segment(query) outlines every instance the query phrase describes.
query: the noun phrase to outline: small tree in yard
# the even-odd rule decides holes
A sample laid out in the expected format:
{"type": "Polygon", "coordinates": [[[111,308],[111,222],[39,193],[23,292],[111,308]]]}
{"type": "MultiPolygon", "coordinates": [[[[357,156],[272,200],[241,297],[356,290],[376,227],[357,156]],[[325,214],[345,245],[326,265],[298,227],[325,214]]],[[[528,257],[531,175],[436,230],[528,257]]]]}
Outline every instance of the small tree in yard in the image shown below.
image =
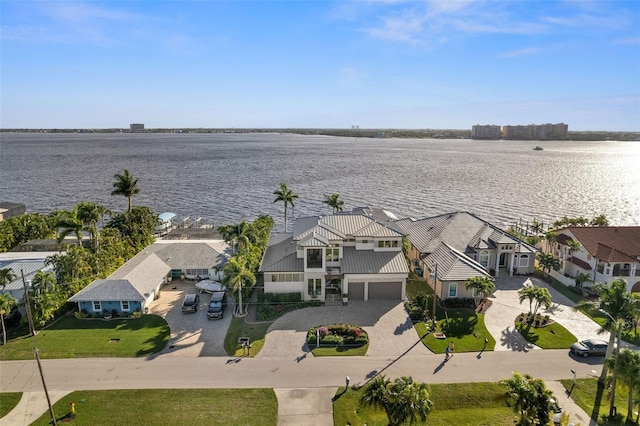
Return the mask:
{"type": "Polygon", "coordinates": [[[475,302],[477,306],[482,298],[486,298],[492,294],[495,291],[496,287],[493,281],[489,277],[485,276],[479,276],[470,278],[465,281],[465,285],[466,289],[473,289],[475,294],[475,302]]]}
{"type": "Polygon", "coordinates": [[[10,294],[0,294],[0,320],[3,333],[3,344],[7,345],[6,344],[6,328],[4,320],[6,316],[10,313],[12,309],[17,303],[16,299],[10,294]]]}
{"type": "Polygon", "coordinates": [[[397,378],[392,382],[383,375],[379,375],[373,380],[366,389],[361,401],[362,404],[379,407],[385,410],[390,425],[394,426],[406,423],[412,424],[418,421],[425,422],[429,413],[433,407],[433,402],[428,398],[430,397],[429,386],[425,383],[414,382],[411,377],[401,377],[397,378]]]}
{"type": "Polygon", "coordinates": [[[592,281],[591,276],[590,274],[584,273],[578,273],[575,278],[575,283],[576,287],[582,287],[583,285],[584,284],[592,281]]]}
{"type": "Polygon", "coordinates": [[[529,320],[532,321],[542,304],[546,308],[550,308],[552,298],[550,293],[547,288],[533,285],[521,288],[518,292],[520,303],[521,303],[525,300],[529,300],[530,306],[529,312],[530,316],[529,320]]]}
{"type": "Polygon", "coordinates": [[[553,408],[554,400],[552,391],[547,388],[543,380],[534,378],[527,374],[523,375],[518,372],[514,372],[511,378],[502,380],[499,383],[507,388],[507,396],[511,398],[514,402],[514,410],[519,413],[519,418],[516,424],[520,426],[539,425],[545,425],[549,423],[553,408]]]}
{"type": "Polygon", "coordinates": [[[545,276],[548,276],[551,270],[558,271],[560,268],[560,263],[557,258],[550,254],[539,253],[537,259],[539,264],[542,269],[545,276]]]}

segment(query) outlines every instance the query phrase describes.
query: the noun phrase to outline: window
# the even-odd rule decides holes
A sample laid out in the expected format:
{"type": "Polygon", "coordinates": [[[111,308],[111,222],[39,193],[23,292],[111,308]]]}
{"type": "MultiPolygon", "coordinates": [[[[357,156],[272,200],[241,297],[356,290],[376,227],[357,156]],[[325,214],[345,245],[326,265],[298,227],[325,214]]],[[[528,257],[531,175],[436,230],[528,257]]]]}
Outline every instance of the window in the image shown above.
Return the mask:
{"type": "Polygon", "coordinates": [[[489,264],[489,259],[490,255],[488,251],[482,251],[480,254],[479,259],[479,263],[486,268],[489,264]]]}
{"type": "Polygon", "coordinates": [[[398,241],[396,240],[381,240],[383,241],[378,241],[377,247],[382,248],[394,248],[398,247],[398,241]]]}
{"type": "Polygon", "coordinates": [[[101,304],[101,302],[99,301],[93,301],[93,310],[97,312],[98,312],[102,311],[101,304]]]}
{"type": "Polygon", "coordinates": [[[186,275],[193,276],[201,276],[201,277],[205,276],[209,276],[209,270],[207,269],[186,269],[186,275]]]}
{"type": "Polygon", "coordinates": [[[320,279],[308,279],[308,295],[312,297],[320,296],[321,292],[322,280],[320,279]]]}
{"type": "Polygon", "coordinates": [[[527,267],[529,264],[529,256],[526,254],[521,254],[519,260],[519,266],[522,267],[527,267]]]}
{"type": "Polygon", "coordinates": [[[271,274],[271,282],[299,282],[300,280],[300,274],[296,273],[282,273],[280,274],[271,274]]]}
{"type": "Polygon", "coordinates": [[[331,247],[326,249],[326,261],[329,262],[335,262],[339,261],[339,248],[335,247],[331,247]]]}
{"type": "Polygon", "coordinates": [[[363,244],[367,244],[369,241],[365,239],[363,239],[362,242],[363,244]]]}
{"type": "Polygon", "coordinates": [[[121,301],[121,310],[124,311],[128,311],[130,310],[129,301],[121,301]]]}
{"type": "Polygon", "coordinates": [[[307,268],[322,268],[322,253],[321,249],[308,249],[307,252],[307,268]]]}
{"type": "Polygon", "coordinates": [[[457,292],[458,284],[454,282],[450,283],[449,284],[449,296],[450,298],[454,298],[457,297],[457,292]]]}

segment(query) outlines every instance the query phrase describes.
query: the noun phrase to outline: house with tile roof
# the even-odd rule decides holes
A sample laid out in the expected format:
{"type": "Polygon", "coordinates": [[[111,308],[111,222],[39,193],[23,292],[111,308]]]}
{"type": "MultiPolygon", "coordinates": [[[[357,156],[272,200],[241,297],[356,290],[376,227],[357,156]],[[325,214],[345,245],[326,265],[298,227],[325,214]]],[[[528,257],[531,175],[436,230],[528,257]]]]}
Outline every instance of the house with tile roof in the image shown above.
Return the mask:
{"type": "Polygon", "coordinates": [[[473,214],[460,211],[419,219],[407,218],[396,220],[396,224],[406,235],[411,244],[408,254],[414,268],[427,271],[432,285],[440,298],[473,297],[471,293],[464,288],[464,281],[475,276],[510,276],[514,274],[530,274],[534,272],[535,256],[538,250],[532,246],[494,225],[481,219],[473,214]]]}
{"type": "Polygon", "coordinates": [[[231,249],[224,241],[216,240],[159,240],[145,248],[108,277],[96,280],[70,298],[69,301],[78,303],[79,310],[83,310],[90,314],[99,314],[105,311],[110,312],[115,311],[119,314],[129,314],[137,311],[144,312],[159,294],[160,288],[174,277],[222,279],[221,270],[231,256],[231,249]]]}
{"type": "Polygon", "coordinates": [[[348,300],[404,299],[409,268],[402,250],[402,239],[404,235],[393,221],[394,217],[379,209],[359,208],[349,212],[341,212],[324,216],[296,218],[293,232],[272,234],[259,269],[264,276],[264,292],[269,293],[284,293],[299,292],[304,300],[339,300],[341,294],[348,293],[348,300]]]}
{"type": "Polygon", "coordinates": [[[575,285],[575,276],[581,273],[591,275],[591,283],[585,283],[584,286],[589,286],[596,282],[609,283],[617,279],[624,279],[627,283],[627,291],[640,292],[640,226],[616,227],[566,227],[555,231],[557,235],[556,241],[543,247],[544,252],[558,258],[561,267],[559,271],[551,271],[552,276],[566,285],[575,285]],[[575,245],[572,241],[579,243],[578,250],[572,250],[571,246],[575,245]]]}

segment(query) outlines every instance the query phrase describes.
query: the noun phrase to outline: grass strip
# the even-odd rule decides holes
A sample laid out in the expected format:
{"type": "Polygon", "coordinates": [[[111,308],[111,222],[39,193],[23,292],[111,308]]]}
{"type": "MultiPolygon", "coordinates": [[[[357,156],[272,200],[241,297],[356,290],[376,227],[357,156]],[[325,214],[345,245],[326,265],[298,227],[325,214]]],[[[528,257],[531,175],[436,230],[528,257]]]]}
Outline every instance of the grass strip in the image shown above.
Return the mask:
{"type": "Polygon", "coordinates": [[[5,393],[0,393],[0,418],[4,417],[11,411],[12,411],[19,402],[22,397],[22,392],[7,392],[5,393]]]}
{"type": "Polygon", "coordinates": [[[20,336],[0,347],[0,360],[25,360],[34,358],[34,347],[38,346],[40,357],[49,359],[58,358],[113,357],[143,357],[160,351],[167,345],[170,335],[169,325],[162,317],[155,315],[144,315],[140,318],[104,320],[100,319],[77,319],[73,316],[64,316],[49,327],[40,331],[36,336],[20,336]]]}
{"type": "MultiPolygon", "coordinates": [[[[215,424],[226,425],[277,425],[277,399],[272,389],[144,389],[132,390],[75,391],[65,396],[54,405],[54,412],[58,422],[70,421],[74,424],[99,426],[124,425],[211,425],[215,424]],[[73,400],[75,407],[75,416],[70,416],[70,404],[73,400]]],[[[40,426],[49,425],[51,420],[48,411],[31,425],[40,426]]]]}
{"type": "MultiPolygon", "coordinates": [[[[614,418],[609,418],[610,398],[610,392],[604,386],[600,385],[597,378],[586,378],[582,379],[577,379],[571,393],[571,397],[576,403],[581,408],[594,420],[599,424],[610,425],[624,425],[626,420],[628,395],[628,388],[622,385],[618,382],[616,389],[615,405],[617,408],[617,416],[614,418]]],[[[568,390],[572,389],[573,382],[572,378],[565,380],[561,380],[562,385],[568,390]]]]}
{"type": "Polygon", "coordinates": [[[470,352],[493,351],[496,343],[495,340],[488,331],[484,322],[484,314],[480,314],[468,309],[448,310],[449,318],[438,321],[436,330],[444,332],[445,338],[439,338],[433,333],[427,333],[427,328],[424,322],[415,323],[415,329],[419,336],[422,336],[422,343],[435,353],[444,353],[447,346],[453,341],[455,347],[454,352],[470,352]]]}
{"type": "Polygon", "coordinates": [[[250,341],[249,356],[253,357],[264,347],[266,333],[271,323],[259,323],[251,324],[245,323],[244,318],[239,318],[233,317],[230,324],[229,328],[225,337],[224,346],[226,351],[229,356],[241,356],[245,355],[245,350],[237,340],[241,337],[249,337],[250,341]]]}

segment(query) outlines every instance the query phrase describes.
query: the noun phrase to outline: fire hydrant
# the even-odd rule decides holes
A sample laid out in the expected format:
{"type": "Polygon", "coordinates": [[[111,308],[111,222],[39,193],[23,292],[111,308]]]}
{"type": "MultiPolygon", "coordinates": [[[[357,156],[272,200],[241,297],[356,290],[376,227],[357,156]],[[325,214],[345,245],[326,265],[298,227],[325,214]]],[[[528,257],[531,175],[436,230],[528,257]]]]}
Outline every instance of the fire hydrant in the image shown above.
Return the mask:
{"type": "Polygon", "coordinates": [[[75,404],[72,400],[70,403],[70,408],[72,416],[73,415],[75,415],[75,404]]]}

